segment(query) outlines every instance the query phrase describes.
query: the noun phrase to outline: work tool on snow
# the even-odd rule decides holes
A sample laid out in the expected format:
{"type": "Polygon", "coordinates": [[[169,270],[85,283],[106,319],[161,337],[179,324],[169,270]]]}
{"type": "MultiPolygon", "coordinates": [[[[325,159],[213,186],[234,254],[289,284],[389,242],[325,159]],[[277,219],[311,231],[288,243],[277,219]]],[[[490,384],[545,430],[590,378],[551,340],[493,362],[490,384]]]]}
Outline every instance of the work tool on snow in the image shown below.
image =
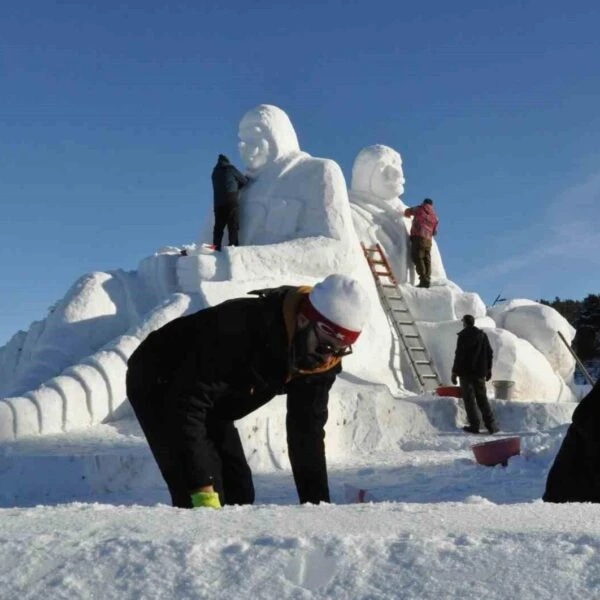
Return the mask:
{"type": "Polygon", "coordinates": [[[401,288],[397,282],[387,258],[380,244],[369,247],[361,243],[362,249],[375,281],[382,304],[407,356],[415,381],[420,387],[422,393],[433,393],[442,384],[421,336],[417,325],[402,294],[401,288]]]}

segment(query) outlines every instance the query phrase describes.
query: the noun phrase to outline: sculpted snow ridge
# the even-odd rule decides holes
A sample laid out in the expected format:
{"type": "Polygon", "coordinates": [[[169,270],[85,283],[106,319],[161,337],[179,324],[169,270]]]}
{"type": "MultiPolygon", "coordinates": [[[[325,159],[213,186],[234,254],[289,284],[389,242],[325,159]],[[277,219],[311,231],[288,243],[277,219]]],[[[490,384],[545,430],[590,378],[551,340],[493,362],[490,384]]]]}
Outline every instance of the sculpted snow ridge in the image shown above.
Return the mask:
{"type": "MultiPolygon", "coordinates": [[[[349,192],[340,167],[332,160],[314,157],[300,149],[294,126],[284,111],[272,105],[261,105],[245,113],[239,127],[240,155],[253,182],[242,191],[241,246],[208,253],[201,245],[210,239],[211,209],[198,243],[186,246],[189,256],[182,256],[179,247],[166,247],[141,261],[136,271],[94,272],[79,278],[45,320],[33,323],[28,332],[18,332],[0,352],[0,441],[36,434],[64,432],[129,415],[125,394],[126,360],[145,336],[176,317],[259,288],[287,284],[313,284],[334,271],[357,278],[369,292],[372,308],[370,319],[352,355],[344,359],[344,373],[332,390],[328,439],[332,452],[351,452],[353,446],[378,448],[383,421],[392,418],[394,397],[408,394],[402,374],[406,369],[358,242],[382,244],[443,381],[448,381],[460,319],[466,312],[477,317],[477,325],[486,328],[495,354],[494,378],[515,380],[516,399],[547,401],[571,400],[572,360],[556,346],[552,331],[561,330],[570,341],[574,332],[554,310],[529,301],[488,310],[478,294],[467,293],[448,279],[436,243],[432,253],[432,286],[429,290],[416,289],[408,249],[410,222],[403,217],[404,176],[400,154],[388,146],[376,145],[363,149],[356,158],[349,192]],[[381,385],[379,397],[391,398],[379,407],[360,386],[381,385]]],[[[274,401],[238,425],[256,464],[279,465],[285,450],[281,406],[274,401]]]]}

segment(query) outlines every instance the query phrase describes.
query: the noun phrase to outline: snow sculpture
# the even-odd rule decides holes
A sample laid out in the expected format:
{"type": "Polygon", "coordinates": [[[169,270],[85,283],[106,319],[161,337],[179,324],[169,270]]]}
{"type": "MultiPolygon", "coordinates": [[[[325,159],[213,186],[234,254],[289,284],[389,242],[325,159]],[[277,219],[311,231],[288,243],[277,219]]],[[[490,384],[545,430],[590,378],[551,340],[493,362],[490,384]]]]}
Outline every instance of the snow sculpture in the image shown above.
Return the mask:
{"type": "Polygon", "coordinates": [[[192,305],[188,296],[175,293],[175,262],[180,253],[167,249],[164,253],[143,259],[136,272],[115,271],[104,273],[91,273],[80,278],[56,305],[44,321],[34,322],[28,332],[19,332],[0,352],[0,371],[2,378],[0,405],[0,441],[16,439],[27,435],[58,433],[87,427],[108,420],[119,419],[127,410],[125,384],[126,361],[139,343],[148,333],[190,309],[197,310],[201,304],[192,305]]]}
{"type": "MultiPolygon", "coordinates": [[[[240,238],[242,246],[238,248],[226,247],[222,253],[207,255],[201,253],[183,258],[177,267],[182,289],[191,292],[196,292],[201,281],[251,281],[264,276],[266,270],[283,278],[292,274],[310,274],[320,278],[334,272],[347,273],[359,259],[363,260],[353,226],[345,181],[339,166],[332,160],[313,157],[300,149],[296,133],[286,113],[278,107],[262,104],[246,113],[239,125],[239,149],[252,183],[241,192],[240,238]]],[[[205,222],[203,235],[208,236],[209,227],[205,222]]],[[[212,210],[206,220],[212,223],[212,210]]]]}
{"type": "Polygon", "coordinates": [[[560,339],[557,332],[561,333],[570,344],[575,336],[575,330],[564,317],[552,307],[524,299],[517,299],[507,303],[494,307],[488,311],[498,326],[510,331],[519,337],[526,340],[546,357],[552,368],[568,383],[572,381],[575,367],[575,361],[568,349],[560,339]]]}
{"type": "MultiPolygon", "coordinates": [[[[193,249],[179,259],[177,270],[181,289],[189,294],[202,293],[210,304],[245,294],[251,289],[289,284],[311,284],[332,273],[342,273],[358,279],[368,291],[373,309],[368,323],[353,355],[344,360],[344,368],[359,376],[390,385],[393,390],[403,386],[401,378],[390,371],[391,333],[370,272],[361,250],[353,225],[346,183],[340,168],[333,160],[313,157],[300,149],[296,133],[286,113],[277,107],[263,104],[247,112],[239,125],[240,153],[252,181],[241,193],[240,248],[224,247],[223,252],[206,253],[200,248],[193,249]],[[367,350],[371,343],[378,349],[373,352],[367,350]]],[[[209,228],[205,223],[204,234],[208,236],[209,228]]]]}
{"type": "MultiPolygon", "coordinates": [[[[362,149],[356,158],[353,166],[351,188],[349,194],[354,225],[361,240],[368,244],[380,243],[391,262],[394,273],[399,283],[414,282],[415,274],[410,256],[409,239],[411,220],[404,218],[403,214],[407,206],[400,198],[404,192],[405,177],[403,171],[402,159],[399,153],[390,147],[378,144],[362,149]]],[[[432,285],[447,279],[437,244],[434,238],[431,255],[432,265],[432,285]]]]}

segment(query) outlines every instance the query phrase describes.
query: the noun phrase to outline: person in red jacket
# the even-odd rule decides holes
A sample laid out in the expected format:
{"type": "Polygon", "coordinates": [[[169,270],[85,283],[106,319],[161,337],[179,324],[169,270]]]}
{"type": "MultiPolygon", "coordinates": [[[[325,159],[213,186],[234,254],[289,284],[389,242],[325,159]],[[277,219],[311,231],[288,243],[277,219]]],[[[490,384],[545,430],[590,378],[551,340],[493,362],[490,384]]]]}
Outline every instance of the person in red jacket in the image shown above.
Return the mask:
{"type": "Polygon", "coordinates": [[[407,208],[404,213],[404,217],[412,217],[413,221],[410,233],[411,247],[411,257],[415,265],[416,270],[420,280],[418,286],[422,288],[429,288],[431,279],[431,255],[432,239],[436,234],[439,221],[434,209],[432,199],[426,198],[421,204],[415,207],[407,208]]]}

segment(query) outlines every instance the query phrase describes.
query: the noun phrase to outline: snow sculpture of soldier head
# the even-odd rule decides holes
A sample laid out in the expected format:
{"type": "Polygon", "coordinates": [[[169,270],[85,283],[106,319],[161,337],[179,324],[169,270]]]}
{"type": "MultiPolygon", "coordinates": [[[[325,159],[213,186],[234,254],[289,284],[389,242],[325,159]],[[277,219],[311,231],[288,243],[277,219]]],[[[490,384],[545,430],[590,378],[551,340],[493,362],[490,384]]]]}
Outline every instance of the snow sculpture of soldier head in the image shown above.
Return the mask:
{"type": "Polygon", "coordinates": [[[244,114],[239,127],[239,151],[250,176],[253,180],[241,196],[240,238],[242,246],[280,243],[296,239],[322,237],[342,241],[357,243],[353,229],[345,181],[339,166],[332,160],[313,157],[300,149],[296,133],[287,113],[275,106],[262,104],[244,114]]]}
{"type": "Polygon", "coordinates": [[[244,114],[239,126],[239,135],[240,141],[238,146],[242,160],[249,172],[255,172],[270,163],[300,152],[300,148],[296,134],[287,114],[276,106],[266,105],[260,105],[244,114]]]}
{"type": "Polygon", "coordinates": [[[388,146],[378,144],[362,149],[357,156],[353,166],[351,188],[353,192],[357,192],[368,197],[386,201],[396,199],[403,194],[405,181],[400,154],[388,146]]]}
{"type": "MultiPolygon", "coordinates": [[[[380,144],[376,144],[362,149],[357,156],[353,166],[351,186],[349,193],[354,225],[360,239],[370,244],[381,243],[393,267],[397,280],[402,283],[413,281],[415,276],[409,250],[409,241],[410,221],[402,216],[407,206],[400,198],[404,191],[405,180],[401,155],[391,147],[380,144]]],[[[432,250],[432,274],[434,280],[446,280],[446,275],[437,245],[434,239],[432,250]]]]}

